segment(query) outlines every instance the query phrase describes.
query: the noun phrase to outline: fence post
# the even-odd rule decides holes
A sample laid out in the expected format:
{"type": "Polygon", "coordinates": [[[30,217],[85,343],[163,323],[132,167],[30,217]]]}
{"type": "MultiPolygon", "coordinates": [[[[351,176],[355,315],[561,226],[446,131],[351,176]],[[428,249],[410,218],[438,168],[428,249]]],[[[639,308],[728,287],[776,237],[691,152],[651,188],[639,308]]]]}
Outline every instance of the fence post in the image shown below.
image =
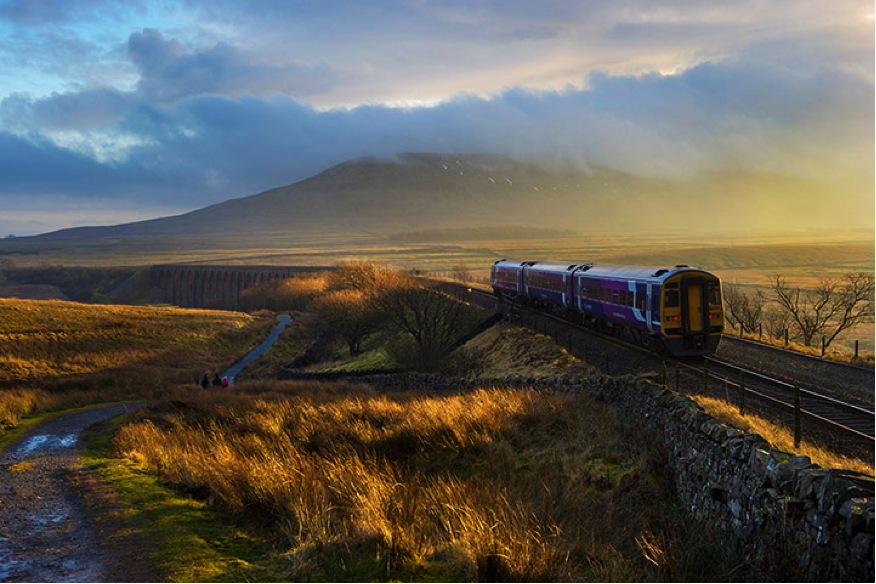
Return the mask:
{"type": "Polygon", "coordinates": [[[826,340],[824,336],[822,336],[821,351],[821,356],[823,357],[825,356],[826,344],[826,340]]]}
{"type": "Polygon", "coordinates": [[[680,368],[678,364],[676,362],[675,372],[676,376],[676,381],[675,385],[677,394],[678,393],[680,393],[680,368]]]}
{"type": "Polygon", "coordinates": [[[708,360],[705,360],[703,371],[704,372],[703,381],[703,395],[708,397],[708,383],[709,379],[708,368],[708,360]]]}
{"type": "Polygon", "coordinates": [[[859,342],[857,339],[855,342],[854,358],[857,360],[859,355],[859,342]]]}
{"type": "Polygon", "coordinates": [[[799,449],[801,438],[801,403],[800,388],[795,386],[794,391],[794,447],[799,449]]]}
{"type": "Polygon", "coordinates": [[[759,323],[759,337],[761,341],[763,338],[763,330],[762,332],[763,327],[762,323],[759,323]]]}
{"type": "Polygon", "coordinates": [[[789,345],[789,329],[786,328],[784,332],[784,343],[786,347],[789,345]]]}
{"type": "Polygon", "coordinates": [[[740,371],[740,397],[739,412],[742,417],[744,417],[745,403],[745,375],[744,371],[740,371]]]}
{"type": "Polygon", "coordinates": [[[667,366],[665,360],[662,362],[663,368],[663,386],[668,389],[668,375],[667,366]]]}

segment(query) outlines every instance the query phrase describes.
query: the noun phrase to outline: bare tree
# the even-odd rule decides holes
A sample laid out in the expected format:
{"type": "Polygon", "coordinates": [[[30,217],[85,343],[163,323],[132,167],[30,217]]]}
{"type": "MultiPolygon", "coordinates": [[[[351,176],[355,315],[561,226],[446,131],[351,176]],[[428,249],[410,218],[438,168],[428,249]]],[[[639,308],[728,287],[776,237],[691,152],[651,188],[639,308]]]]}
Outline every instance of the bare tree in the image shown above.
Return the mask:
{"type": "Polygon", "coordinates": [[[757,331],[762,319],[765,296],[762,291],[746,292],[737,284],[722,283],[725,312],[725,318],[731,323],[739,327],[742,332],[753,333],[757,331]]]}
{"type": "MultiPolygon", "coordinates": [[[[775,339],[783,339],[787,331],[790,333],[792,321],[788,313],[783,310],[765,312],[763,318],[764,327],[768,335],[775,339]]],[[[796,332],[794,336],[796,339],[796,332]]]]}
{"type": "Polygon", "coordinates": [[[377,303],[391,322],[401,331],[410,335],[418,349],[417,359],[421,365],[431,368],[440,367],[449,355],[454,342],[477,322],[477,311],[471,307],[433,290],[428,289],[412,281],[407,281],[378,296],[377,303]]]}
{"type": "Polygon", "coordinates": [[[382,315],[373,302],[369,294],[360,290],[346,289],[330,292],[319,297],[314,301],[314,306],[324,327],[329,334],[341,337],[348,345],[351,355],[355,356],[361,354],[361,344],[382,326],[382,315]]]}
{"type": "Polygon", "coordinates": [[[338,290],[353,289],[368,292],[394,287],[400,275],[374,262],[358,260],[340,262],[328,275],[328,288],[332,290],[338,290]]]}
{"type": "Polygon", "coordinates": [[[453,266],[453,278],[463,283],[468,283],[472,281],[472,276],[468,267],[465,263],[461,263],[453,266]]]}
{"type": "Polygon", "coordinates": [[[823,279],[814,290],[804,290],[798,287],[792,287],[778,274],[771,276],[771,285],[781,309],[787,313],[799,332],[805,346],[811,346],[813,339],[818,335],[824,336],[825,348],[842,332],[860,323],[872,321],[874,314],[874,275],[860,272],[846,274],[843,280],[833,279],[823,279]]]}

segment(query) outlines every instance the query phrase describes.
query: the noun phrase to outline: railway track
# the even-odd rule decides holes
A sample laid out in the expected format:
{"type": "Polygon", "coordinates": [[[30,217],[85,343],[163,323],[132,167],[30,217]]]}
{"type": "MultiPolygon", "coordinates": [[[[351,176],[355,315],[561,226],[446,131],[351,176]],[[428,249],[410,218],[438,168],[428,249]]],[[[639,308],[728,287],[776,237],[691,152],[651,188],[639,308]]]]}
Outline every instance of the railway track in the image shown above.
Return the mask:
{"type": "MultiPolygon", "coordinates": [[[[872,454],[874,447],[874,410],[850,403],[822,391],[808,379],[798,382],[786,375],[784,379],[738,364],[730,363],[717,357],[678,359],[656,354],[639,345],[531,307],[518,306],[518,321],[536,332],[554,336],[559,343],[578,353],[582,353],[585,361],[609,374],[662,372],[663,382],[681,392],[702,394],[707,385],[704,379],[709,378],[710,395],[720,395],[743,408],[742,399],[750,412],[753,406],[779,413],[790,428],[800,424],[795,418],[796,396],[799,400],[798,415],[806,421],[806,435],[812,436],[814,426],[824,427],[823,431],[816,432],[818,441],[841,445],[841,449],[872,454]],[[618,364],[616,353],[602,354],[609,346],[633,356],[630,365],[618,364]],[[593,349],[593,340],[606,345],[605,349],[593,349]],[[669,367],[675,367],[674,381],[669,367]],[[739,387],[744,385],[744,398],[739,387]],[[855,445],[850,449],[845,447],[850,443],[855,445]]],[[[437,287],[489,310],[507,310],[508,303],[487,292],[441,281],[437,287]]]]}
{"type": "Polygon", "coordinates": [[[688,365],[699,373],[705,375],[707,370],[710,379],[724,383],[724,387],[732,387],[737,394],[744,386],[746,396],[757,398],[792,412],[799,406],[801,415],[862,439],[874,441],[874,411],[845,402],[799,384],[792,384],[759,372],[711,357],[701,358],[702,364],[694,366],[688,365]]]}

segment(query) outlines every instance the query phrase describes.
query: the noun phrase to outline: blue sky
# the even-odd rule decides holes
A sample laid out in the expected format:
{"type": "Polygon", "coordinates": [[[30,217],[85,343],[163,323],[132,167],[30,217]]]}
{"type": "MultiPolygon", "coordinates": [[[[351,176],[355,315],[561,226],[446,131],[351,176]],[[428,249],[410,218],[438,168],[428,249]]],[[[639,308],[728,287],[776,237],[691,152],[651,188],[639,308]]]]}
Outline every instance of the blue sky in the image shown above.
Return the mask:
{"type": "Polygon", "coordinates": [[[329,166],[354,157],[412,151],[496,153],[553,163],[596,164],[649,176],[680,177],[713,170],[773,172],[821,180],[839,177],[871,187],[837,196],[872,197],[874,149],[874,23],[872,2],[772,1],[713,2],[696,0],[494,1],[214,1],[0,0],[0,233],[28,234],[73,225],[111,223],[176,213],[300,180],[329,166]]]}

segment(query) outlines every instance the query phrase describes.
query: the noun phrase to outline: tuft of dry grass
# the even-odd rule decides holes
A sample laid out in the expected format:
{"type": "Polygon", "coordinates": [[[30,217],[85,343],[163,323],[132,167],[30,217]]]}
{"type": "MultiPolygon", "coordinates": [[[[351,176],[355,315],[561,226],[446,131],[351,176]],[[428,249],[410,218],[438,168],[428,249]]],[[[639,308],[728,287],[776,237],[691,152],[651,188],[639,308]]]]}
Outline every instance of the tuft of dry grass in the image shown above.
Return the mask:
{"type": "Polygon", "coordinates": [[[851,470],[874,476],[874,464],[872,460],[864,460],[843,456],[810,441],[802,440],[799,448],[794,448],[794,436],[793,431],[782,425],[749,413],[744,416],[740,416],[738,406],[719,399],[695,395],[693,399],[709,414],[745,431],[758,434],[775,447],[786,452],[794,452],[799,455],[810,457],[813,462],[824,468],[831,468],[851,470]]]}
{"type": "Polygon", "coordinates": [[[516,374],[540,376],[550,376],[565,373],[581,375],[588,375],[592,370],[564,348],[558,345],[555,338],[524,330],[519,327],[500,323],[465,344],[464,349],[474,352],[482,356],[482,370],[480,374],[487,376],[516,374]]]}

